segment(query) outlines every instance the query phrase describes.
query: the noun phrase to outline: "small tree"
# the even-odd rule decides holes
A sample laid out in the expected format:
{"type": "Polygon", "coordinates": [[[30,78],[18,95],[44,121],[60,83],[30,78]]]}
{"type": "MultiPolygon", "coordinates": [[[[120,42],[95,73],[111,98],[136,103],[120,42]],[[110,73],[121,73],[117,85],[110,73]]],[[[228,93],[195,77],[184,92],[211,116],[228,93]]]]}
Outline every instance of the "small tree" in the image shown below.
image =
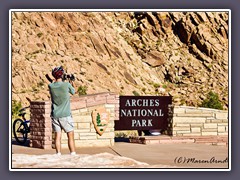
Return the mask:
{"type": "Polygon", "coordinates": [[[79,96],[84,95],[88,94],[87,93],[87,86],[80,86],[77,91],[79,96]]]}
{"type": "Polygon", "coordinates": [[[203,101],[201,105],[201,107],[203,107],[217,109],[223,110],[223,106],[220,100],[219,99],[218,94],[214,93],[215,92],[210,91],[208,94],[206,99],[204,100],[203,101]]]}

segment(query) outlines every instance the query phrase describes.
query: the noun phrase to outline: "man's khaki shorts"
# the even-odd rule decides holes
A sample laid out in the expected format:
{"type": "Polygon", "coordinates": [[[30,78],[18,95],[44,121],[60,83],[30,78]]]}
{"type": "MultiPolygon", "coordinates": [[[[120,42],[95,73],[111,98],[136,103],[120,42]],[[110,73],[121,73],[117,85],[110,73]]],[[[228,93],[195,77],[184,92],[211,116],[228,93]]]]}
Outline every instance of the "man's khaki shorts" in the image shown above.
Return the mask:
{"type": "Polygon", "coordinates": [[[62,128],[66,133],[73,131],[74,129],[73,118],[70,116],[66,117],[58,118],[53,118],[52,116],[52,127],[54,132],[61,132],[62,128]]]}

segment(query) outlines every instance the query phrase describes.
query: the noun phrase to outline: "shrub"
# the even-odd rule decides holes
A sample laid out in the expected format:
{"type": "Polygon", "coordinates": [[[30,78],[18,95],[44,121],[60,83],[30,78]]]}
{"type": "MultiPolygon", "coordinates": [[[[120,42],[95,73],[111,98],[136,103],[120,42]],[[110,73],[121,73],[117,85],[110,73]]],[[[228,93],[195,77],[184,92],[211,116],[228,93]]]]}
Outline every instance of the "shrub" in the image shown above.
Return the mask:
{"type": "Polygon", "coordinates": [[[33,86],[32,88],[32,92],[38,93],[40,91],[37,87],[33,86]]]}
{"type": "Polygon", "coordinates": [[[168,87],[166,86],[168,85],[164,84],[161,86],[165,89],[168,87]]]}
{"type": "Polygon", "coordinates": [[[120,138],[127,138],[127,134],[123,132],[116,132],[115,135],[115,137],[120,138]]]}
{"type": "Polygon", "coordinates": [[[87,93],[87,86],[80,86],[77,91],[79,96],[84,95],[88,94],[87,93]]]}
{"type": "Polygon", "coordinates": [[[43,34],[42,32],[41,32],[36,35],[40,38],[43,34]]]}
{"type": "Polygon", "coordinates": [[[159,88],[161,86],[159,85],[161,84],[155,83],[153,84],[154,88],[159,88]]]}
{"type": "Polygon", "coordinates": [[[129,136],[138,136],[138,134],[137,130],[127,130],[123,131],[115,131],[115,138],[129,138],[129,136]]]}
{"type": "Polygon", "coordinates": [[[134,95],[135,96],[140,96],[140,94],[136,91],[135,90],[132,92],[134,95]]]}
{"type": "Polygon", "coordinates": [[[21,102],[15,101],[17,100],[12,100],[12,118],[16,118],[18,115],[19,110],[22,108],[21,102]]]}
{"type": "Polygon", "coordinates": [[[203,101],[201,105],[201,107],[203,107],[217,109],[223,110],[223,106],[220,100],[219,99],[218,94],[214,93],[215,92],[210,91],[208,94],[206,99],[204,100],[203,101]]]}
{"type": "Polygon", "coordinates": [[[42,81],[38,83],[37,86],[37,87],[41,87],[44,86],[44,82],[42,81]]]}

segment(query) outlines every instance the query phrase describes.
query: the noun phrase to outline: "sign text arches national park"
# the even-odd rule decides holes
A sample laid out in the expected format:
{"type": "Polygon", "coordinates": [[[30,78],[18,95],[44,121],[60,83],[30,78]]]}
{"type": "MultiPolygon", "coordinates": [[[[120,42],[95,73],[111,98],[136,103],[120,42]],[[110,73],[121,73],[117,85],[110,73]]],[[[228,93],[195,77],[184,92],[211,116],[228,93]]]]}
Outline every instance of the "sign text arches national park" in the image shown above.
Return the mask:
{"type": "Polygon", "coordinates": [[[115,121],[115,130],[150,130],[157,129],[166,130],[168,125],[169,109],[169,105],[173,104],[172,103],[172,97],[170,96],[120,96],[119,120],[115,121]]]}

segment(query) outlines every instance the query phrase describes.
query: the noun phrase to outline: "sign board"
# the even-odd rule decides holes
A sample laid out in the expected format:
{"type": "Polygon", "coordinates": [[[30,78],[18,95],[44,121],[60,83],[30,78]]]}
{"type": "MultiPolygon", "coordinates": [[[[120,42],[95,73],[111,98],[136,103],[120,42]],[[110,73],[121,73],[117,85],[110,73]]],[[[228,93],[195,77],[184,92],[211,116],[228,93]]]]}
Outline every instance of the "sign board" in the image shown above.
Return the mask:
{"type": "Polygon", "coordinates": [[[107,111],[105,108],[101,107],[96,109],[92,112],[92,119],[94,126],[95,129],[97,133],[101,136],[104,132],[106,129],[109,122],[110,117],[110,113],[108,112],[107,111]]]}
{"type": "Polygon", "coordinates": [[[120,101],[119,118],[120,119],[115,121],[115,130],[144,130],[163,129],[161,130],[167,129],[169,113],[169,107],[172,103],[172,97],[170,96],[120,96],[120,101]]]}

